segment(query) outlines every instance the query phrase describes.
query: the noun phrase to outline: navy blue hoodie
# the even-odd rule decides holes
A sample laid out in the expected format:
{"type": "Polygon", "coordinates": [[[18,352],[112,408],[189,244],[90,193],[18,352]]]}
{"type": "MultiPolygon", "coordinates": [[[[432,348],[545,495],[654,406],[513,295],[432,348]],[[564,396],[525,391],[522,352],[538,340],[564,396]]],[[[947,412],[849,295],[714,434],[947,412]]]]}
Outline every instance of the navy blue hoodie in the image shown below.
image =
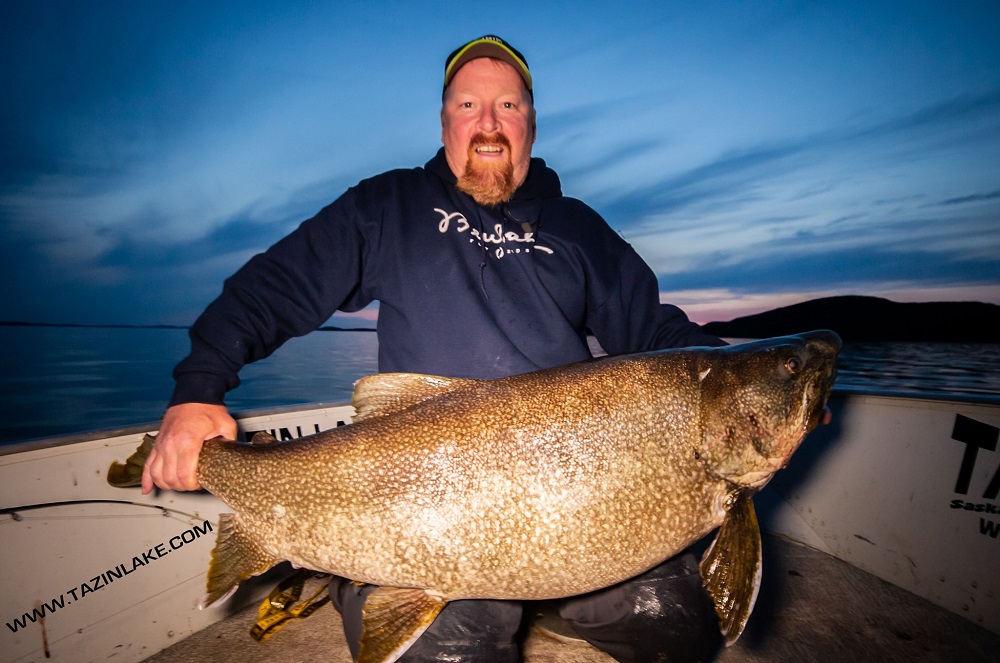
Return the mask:
{"type": "Polygon", "coordinates": [[[532,158],[528,176],[509,203],[486,208],[458,189],[442,150],[422,168],[391,171],[360,182],[265,252],[256,256],[225,282],[222,294],[209,305],[190,330],[192,353],[174,368],[176,387],[170,405],[186,402],[222,403],[226,392],[239,384],[237,373],[244,364],[268,356],[289,338],[313,331],[337,311],[356,311],[378,300],[379,371],[407,371],[459,377],[496,378],[590,358],[585,336],[589,330],[611,354],[693,345],[720,345],[723,341],[704,333],[677,308],[659,303],[657,278],[635,251],[583,202],[563,196],[557,174],[540,159],[532,158]]]}

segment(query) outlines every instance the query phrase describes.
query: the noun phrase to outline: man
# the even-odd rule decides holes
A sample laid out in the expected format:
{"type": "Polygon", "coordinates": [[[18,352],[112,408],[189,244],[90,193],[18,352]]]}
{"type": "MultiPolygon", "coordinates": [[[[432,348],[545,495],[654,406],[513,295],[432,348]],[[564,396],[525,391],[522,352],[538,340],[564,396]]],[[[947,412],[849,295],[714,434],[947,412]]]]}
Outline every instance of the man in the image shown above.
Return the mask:
{"type": "MultiPolygon", "coordinates": [[[[379,370],[409,371],[461,377],[496,378],[589,358],[586,333],[593,333],[608,352],[619,353],[688,345],[722,345],[723,341],[705,334],[676,307],[659,305],[656,275],[594,211],[579,201],[562,196],[558,176],[531,153],[536,133],[532,78],[525,57],[498,37],[485,36],[460,47],[446,59],[441,119],[443,149],[422,168],[392,171],[363,181],[234,274],[191,329],[192,351],[175,369],[176,388],[143,474],[143,488],[197,489],[196,461],[203,441],[219,434],[234,439],[237,427],[223,404],[224,393],[238,384],[237,372],[245,363],[265,357],[289,338],[311,332],[337,310],[355,311],[378,299],[379,370]]],[[[678,557],[632,581],[566,602],[560,612],[586,638],[621,661],[698,660],[718,636],[716,619],[690,554],[678,557]]],[[[516,601],[458,601],[450,603],[402,660],[515,661],[523,607],[516,601]]],[[[355,655],[364,600],[371,588],[337,580],[330,586],[355,655]]]]}

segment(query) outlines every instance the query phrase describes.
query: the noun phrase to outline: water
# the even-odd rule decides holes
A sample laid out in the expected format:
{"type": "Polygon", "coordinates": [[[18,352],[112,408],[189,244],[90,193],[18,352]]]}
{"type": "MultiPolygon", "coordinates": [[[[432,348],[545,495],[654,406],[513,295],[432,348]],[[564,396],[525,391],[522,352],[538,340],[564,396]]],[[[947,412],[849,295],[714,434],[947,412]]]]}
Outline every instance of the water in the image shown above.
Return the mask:
{"type": "Polygon", "coordinates": [[[891,343],[847,343],[838,362],[837,386],[862,390],[886,390],[914,394],[936,393],[970,395],[1000,395],[1000,344],[895,342],[891,343]]]}
{"type": "MultiPolygon", "coordinates": [[[[172,368],[189,350],[186,329],[90,328],[52,327],[0,327],[0,345],[8,350],[0,374],[0,443],[158,421],[173,391],[172,368]]],[[[291,340],[269,358],[249,365],[241,373],[241,385],[226,396],[226,403],[233,412],[301,403],[350,401],[354,380],[377,371],[377,338],[373,332],[319,332],[291,340]]]]}
{"type": "MultiPolygon", "coordinates": [[[[161,416],[173,387],[171,369],[188,351],[187,330],[171,329],[37,327],[0,327],[0,342],[7,351],[0,373],[0,444],[27,439],[153,422],[161,416]]],[[[339,402],[349,400],[354,381],[377,369],[377,338],[372,332],[318,332],[291,341],[269,358],[244,368],[241,386],[226,396],[232,412],[311,402],[339,402]]],[[[848,345],[841,356],[837,387],[868,391],[882,390],[918,394],[939,393],[1000,396],[1000,345],[967,344],[869,343],[848,345]]]]}

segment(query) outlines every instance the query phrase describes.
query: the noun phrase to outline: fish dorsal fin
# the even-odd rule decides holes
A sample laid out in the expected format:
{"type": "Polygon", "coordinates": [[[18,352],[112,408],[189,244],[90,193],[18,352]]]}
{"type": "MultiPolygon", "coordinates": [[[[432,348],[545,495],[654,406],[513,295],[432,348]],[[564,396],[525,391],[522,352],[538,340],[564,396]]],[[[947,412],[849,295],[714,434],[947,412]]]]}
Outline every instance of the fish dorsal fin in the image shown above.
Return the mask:
{"type": "Polygon", "coordinates": [[[702,581],[712,598],[720,621],[720,629],[725,637],[727,647],[733,644],[740,636],[751,614],[760,585],[761,573],[761,538],[757,519],[750,494],[746,491],[741,491],[729,509],[714,541],[703,557],[700,566],[702,581]]]}
{"type": "Polygon", "coordinates": [[[379,587],[368,596],[363,610],[362,631],[357,663],[389,663],[398,659],[432,623],[446,603],[441,597],[430,594],[423,589],[379,587]]]}
{"type": "Polygon", "coordinates": [[[412,373],[383,373],[364,377],[356,382],[352,399],[356,412],[354,422],[396,412],[466,385],[475,384],[479,380],[460,378],[452,378],[412,373]]]}
{"type": "Polygon", "coordinates": [[[281,561],[268,553],[246,533],[234,514],[220,514],[219,529],[215,546],[212,552],[207,578],[207,592],[201,601],[199,607],[204,608],[228,598],[243,580],[266,571],[281,561]]]}

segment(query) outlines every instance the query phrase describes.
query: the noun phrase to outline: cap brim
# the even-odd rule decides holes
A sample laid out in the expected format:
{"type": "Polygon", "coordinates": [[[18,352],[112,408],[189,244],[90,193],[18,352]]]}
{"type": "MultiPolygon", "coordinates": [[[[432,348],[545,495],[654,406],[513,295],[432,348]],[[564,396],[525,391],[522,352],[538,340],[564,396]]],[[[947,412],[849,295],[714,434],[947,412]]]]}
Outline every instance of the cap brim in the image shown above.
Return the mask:
{"type": "Polygon", "coordinates": [[[528,90],[532,91],[532,77],[525,62],[507,46],[494,40],[484,38],[470,42],[457,53],[449,62],[445,72],[444,86],[447,87],[459,69],[473,59],[488,58],[500,60],[512,66],[523,80],[528,90]]]}

